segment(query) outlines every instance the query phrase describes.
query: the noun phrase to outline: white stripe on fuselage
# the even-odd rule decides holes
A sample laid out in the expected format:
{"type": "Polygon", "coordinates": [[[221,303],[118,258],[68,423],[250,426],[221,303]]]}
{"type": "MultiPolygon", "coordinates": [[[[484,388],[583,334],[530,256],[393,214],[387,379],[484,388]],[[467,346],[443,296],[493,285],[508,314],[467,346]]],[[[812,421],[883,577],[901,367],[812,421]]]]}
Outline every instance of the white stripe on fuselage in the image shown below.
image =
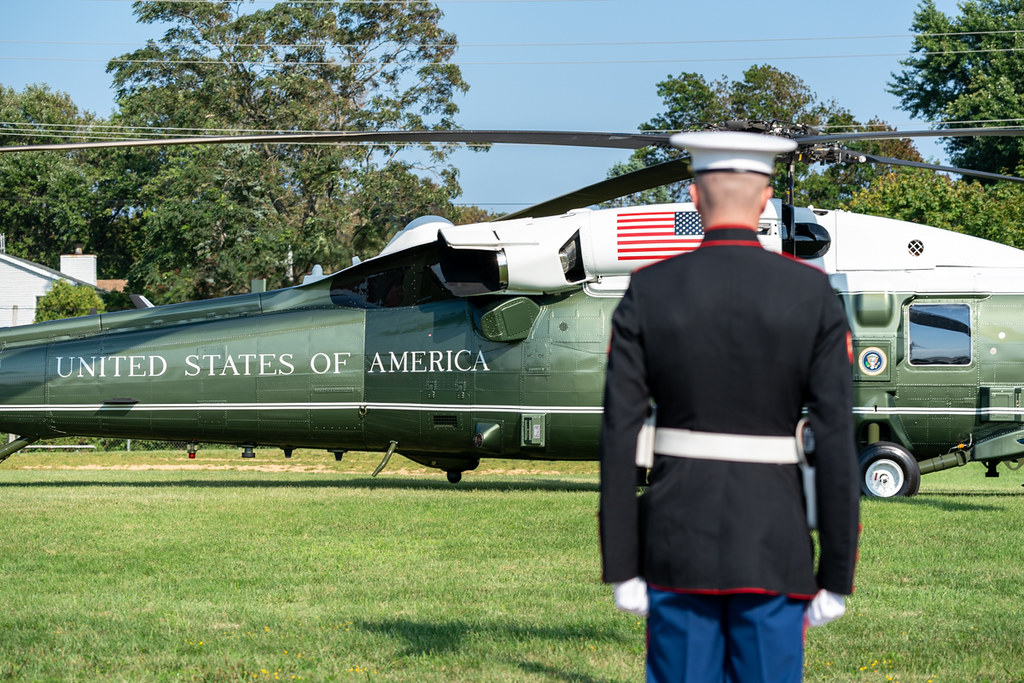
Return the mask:
{"type": "Polygon", "coordinates": [[[602,414],[602,406],[540,406],[516,405],[448,404],[389,403],[369,402],[308,402],[304,403],[218,403],[164,404],[47,404],[0,406],[0,413],[47,412],[51,413],[114,412],[148,411],[152,412],[274,410],[344,410],[373,409],[407,411],[491,412],[526,413],[602,414]]]}
{"type": "MultiPolygon", "coordinates": [[[[303,403],[247,403],[101,404],[52,404],[0,405],[0,414],[41,412],[54,413],[113,412],[122,413],[140,411],[153,412],[275,410],[365,410],[370,409],[404,411],[428,411],[475,412],[578,414],[598,415],[603,413],[603,406],[500,405],[482,404],[440,404],[361,402],[307,402],[303,403]]],[[[1024,415],[1024,408],[998,407],[975,408],[859,406],[853,408],[854,415],[966,415],[983,416],[997,414],[1024,415]]]]}

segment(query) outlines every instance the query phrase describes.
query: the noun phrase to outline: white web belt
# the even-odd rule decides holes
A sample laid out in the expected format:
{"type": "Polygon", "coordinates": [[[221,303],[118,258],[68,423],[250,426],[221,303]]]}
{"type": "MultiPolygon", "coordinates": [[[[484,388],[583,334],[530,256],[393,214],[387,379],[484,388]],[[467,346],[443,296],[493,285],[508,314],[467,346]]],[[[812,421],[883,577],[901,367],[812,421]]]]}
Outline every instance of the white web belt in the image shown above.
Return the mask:
{"type": "Polygon", "coordinates": [[[638,434],[635,464],[642,468],[653,468],[654,453],[670,456],[747,463],[782,464],[799,464],[801,472],[808,528],[817,529],[817,513],[815,475],[815,468],[808,463],[806,453],[814,453],[813,434],[805,417],[798,422],[795,436],[768,436],[715,433],[672,428],[656,428],[656,413],[653,409],[638,434]]]}
{"type": "MultiPolygon", "coordinates": [[[[658,428],[653,431],[653,449],[648,446],[649,452],[668,456],[750,463],[775,464],[799,464],[796,439],[792,436],[770,436],[731,434],[694,431],[685,429],[665,428],[658,428]]],[[[651,438],[649,432],[646,437],[651,438]]]]}

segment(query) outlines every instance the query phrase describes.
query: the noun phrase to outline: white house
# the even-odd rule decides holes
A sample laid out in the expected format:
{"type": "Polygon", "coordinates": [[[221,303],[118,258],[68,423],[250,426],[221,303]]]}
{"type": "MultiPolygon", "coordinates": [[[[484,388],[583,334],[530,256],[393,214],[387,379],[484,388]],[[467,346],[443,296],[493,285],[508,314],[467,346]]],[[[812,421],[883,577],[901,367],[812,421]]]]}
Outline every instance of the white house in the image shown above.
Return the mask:
{"type": "Polygon", "coordinates": [[[33,323],[38,299],[47,293],[55,280],[63,279],[75,285],[97,286],[96,256],[77,254],[60,257],[62,272],[0,252],[0,327],[29,324],[33,323]]]}

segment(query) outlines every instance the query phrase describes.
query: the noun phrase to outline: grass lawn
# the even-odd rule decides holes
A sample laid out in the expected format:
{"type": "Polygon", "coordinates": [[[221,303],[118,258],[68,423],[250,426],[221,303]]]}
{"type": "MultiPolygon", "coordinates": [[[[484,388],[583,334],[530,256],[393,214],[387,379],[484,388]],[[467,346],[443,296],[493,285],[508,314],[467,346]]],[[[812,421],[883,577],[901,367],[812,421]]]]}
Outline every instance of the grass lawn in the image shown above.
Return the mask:
{"type": "MultiPolygon", "coordinates": [[[[642,621],[614,610],[609,589],[599,582],[596,463],[487,462],[454,486],[444,476],[398,458],[375,480],[368,477],[381,455],[348,454],[341,463],[322,453],[298,451],[291,461],[262,450],[256,460],[241,460],[235,451],[202,451],[194,461],[179,453],[18,453],[0,467],[0,680],[136,680],[641,681],[644,629],[642,621]]],[[[1024,587],[1024,472],[985,480],[983,467],[975,466],[924,477],[920,496],[906,501],[864,501],[862,549],[856,591],[842,620],[808,633],[805,678],[816,681],[1024,681],[1024,587]]]]}

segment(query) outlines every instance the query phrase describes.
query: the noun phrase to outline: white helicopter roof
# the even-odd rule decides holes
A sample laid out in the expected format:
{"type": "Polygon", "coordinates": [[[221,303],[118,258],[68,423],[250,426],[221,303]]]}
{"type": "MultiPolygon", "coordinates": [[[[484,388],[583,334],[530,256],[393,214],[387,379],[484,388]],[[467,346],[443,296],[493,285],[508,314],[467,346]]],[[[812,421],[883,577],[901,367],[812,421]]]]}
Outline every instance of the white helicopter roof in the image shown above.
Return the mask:
{"type": "MultiPolygon", "coordinates": [[[[375,259],[435,241],[442,237],[455,250],[499,252],[509,294],[562,291],[584,285],[592,295],[616,295],[626,288],[631,272],[669,256],[697,248],[702,237],[698,216],[690,202],[596,210],[580,209],[556,216],[456,226],[439,216],[425,216],[414,221],[396,235],[375,259]],[[578,256],[579,269],[569,269],[567,249],[578,256]],[[636,239],[631,232],[634,224],[639,224],[644,235],[636,239]]],[[[824,229],[832,242],[821,256],[805,261],[825,271],[840,291],[1024,291],[1024,251],[964,234],[903,221],[842,211],[795,207],[793,219],[798,228],[810,226],[821,235],[824,229]]],[[[766,249],[778,252],[782,249],[781,225],[782,201],[770,200],[759,222],[759,238],[766,249]]]]}
{"type": "Polygon", "coordinates": [[[830,211],[818,216],[818,220],[832,235],[837,271],[874,270],[916,270],[951,267],[1024,268],[1024,251],[1005,245],[972,236],[924,225],[874,216],[857,214],[844,211],[830,211]]]}

